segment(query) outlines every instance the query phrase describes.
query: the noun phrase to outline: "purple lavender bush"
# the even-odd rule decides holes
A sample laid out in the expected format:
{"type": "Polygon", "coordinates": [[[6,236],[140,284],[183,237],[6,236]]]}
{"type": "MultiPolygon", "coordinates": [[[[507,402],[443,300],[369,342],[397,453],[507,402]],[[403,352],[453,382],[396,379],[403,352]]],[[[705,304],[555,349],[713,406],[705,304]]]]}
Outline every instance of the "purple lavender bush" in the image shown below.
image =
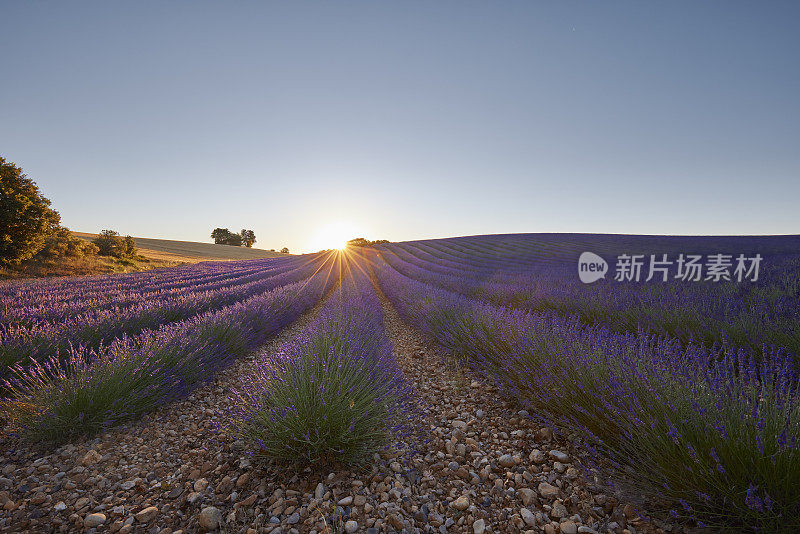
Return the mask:
{"type": "Polygon", "coordinates": [[[237,408],[228,422],[232,431],[248,444],[254,454],[275,462],[318,467],[365,464],[392,440],[401,440],[410,435],[410,414],[415,410],[411,394],[394,360],[391,345],[384,332],[382,310],[363,263],[349,252],[341,285],[330,298],[311,325],[295,339],[259,360],[247,375],[241,389],[236,392],[237,408]]]}

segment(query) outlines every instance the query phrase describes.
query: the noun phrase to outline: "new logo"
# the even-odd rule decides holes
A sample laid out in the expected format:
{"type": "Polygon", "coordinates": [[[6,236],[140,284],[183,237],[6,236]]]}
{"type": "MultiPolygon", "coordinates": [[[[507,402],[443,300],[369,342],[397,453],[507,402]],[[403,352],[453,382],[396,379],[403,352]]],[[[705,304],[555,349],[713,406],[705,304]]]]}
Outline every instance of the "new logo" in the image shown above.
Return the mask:
{"type": "Polygon", "coordinates": [[[578,272],[581,282],[588,284],[592,283],[604,277],[608,271],[608,264],[603,258],[596,254],[587,251],[582,253],[579,258],[578,265],[578,272]]]}

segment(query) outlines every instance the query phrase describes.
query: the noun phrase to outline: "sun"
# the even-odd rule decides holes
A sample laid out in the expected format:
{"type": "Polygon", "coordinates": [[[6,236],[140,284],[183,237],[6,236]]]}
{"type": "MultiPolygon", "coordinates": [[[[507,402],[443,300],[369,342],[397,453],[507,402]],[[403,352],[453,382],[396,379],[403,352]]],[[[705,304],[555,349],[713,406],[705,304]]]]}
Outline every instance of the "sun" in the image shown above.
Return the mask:
{"type": "Polygon", "coordinates": [[[318,229],[311,239],[309,246],[309,250],[313,252],[321,250],[332,249],[343,250],[347,245],[347,241],[356,237],[360,237],[363,232],[356,226],[351,223],[343,221],[334,221],[326,223],[318,229]]]}

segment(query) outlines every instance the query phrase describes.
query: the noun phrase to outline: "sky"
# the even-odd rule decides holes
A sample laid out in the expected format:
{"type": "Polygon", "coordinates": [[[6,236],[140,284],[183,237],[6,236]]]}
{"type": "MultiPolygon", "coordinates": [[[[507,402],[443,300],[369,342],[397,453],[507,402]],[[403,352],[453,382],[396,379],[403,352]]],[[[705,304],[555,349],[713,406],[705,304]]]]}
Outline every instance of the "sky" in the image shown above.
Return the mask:
{"type": "Polygon", "coordinates": [[[19,165],[36,182],[70,229],[92,233],[108,227],[135,236],[210,242],[212,228],[254,229],[258,247],[309,251],[348,236],[395,240],[511,232],[565,232],[675,234],[800,234],[800,2],[471,2],[467,1],[341,2],[0,2],[0,66],[0,156],[19,165]]]}

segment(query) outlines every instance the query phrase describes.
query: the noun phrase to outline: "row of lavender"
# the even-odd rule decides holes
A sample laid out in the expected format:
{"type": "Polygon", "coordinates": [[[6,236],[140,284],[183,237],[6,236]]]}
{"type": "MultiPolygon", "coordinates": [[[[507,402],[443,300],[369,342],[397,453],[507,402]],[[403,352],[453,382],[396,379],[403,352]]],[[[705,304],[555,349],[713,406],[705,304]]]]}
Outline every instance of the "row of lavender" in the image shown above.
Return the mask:
{"type": "Polygon", "coordinates": [[[198,310],[187,319],[147,331],[134,338],[118,337],[105,346],[93,349],[82,346],[69,348],[64,355],[42,354],[41,362],[35,361],[29,366],[16,365],[3,384],[6,397],[0,400],[0,416],[6,422],[7,430],[33,442],[63,442],[77,435],[96,432],[103,428],[135,417],[182,396],[214,376],[234,359],[258,346],[315,304],[337,281],[341,267],[335,256],[324,253],[318,261],[276,277],[272,286],[261,286],[252,292],[239,294],[239,299],[214,309],[198,310]]]}
{"type": "Polygon", "coordinates": [[[281,261],[260,259],[242,266],[240,262],[223,263],[212,270],[196,268],[192,266],[160,271],[162,275],[159,279],[140,287],[123,286],[112,288],[108,287],[109,279],[114,276],[87,277],[83,280],[76,280],[73,285],[65,287],[60,281],[27,290],[18,288],[17,292],[0,296],[0,327],[11,325],[29,326],[42,322],[58,322],[77,313],[114,306],[122,308],[139,302],[144,298],[163,298],[193,291],[210,290],[255,280],[269,272],[290,270],[308,259],[301,256],[281,261]]]}
{"type": "Polygon", "coordinates": [[[618,332],[634,333],[641,329],[679,339],[683,344],[700,343],[706,346],[723,345],[746,349],[756,354],[780,348],[800,359],[800,240],[794,236],[767,238],[727,238],[720,241],[697,238],[654,238],[646,242],[632,236],[583,238],[568,241],[533,235],[509,236],[504,241],[474,238],[465,245],[461,240],[440,240],[384,245],[387,261],[409,277],[475,298],[500,305],[508,305],[532,311],[554,311],[564,315],[575,315],[587,324],[602,324],[618,332]],[[581,284],[577,275],[577,260],[581,250],[593,249],[613,256],[613,252],[648,249],[656,253],[675,251],[742,251],[749,254],[761,253],[764,259],[757,282],[692,282],[673,280],[669,282],[623,283],[611,280],[613,275],[592,285],[581,284]]]}
{"type": "MultiPolygon", "coordinates": [[[[290,261],[267,270],[262,270],[215,282],[218,286],[209,287],[200,280],[198,284],[185,291],[154,293],[146,291],[132,294],[126,293],[124,306],[120,301],[108,306],[93,306],[80,313],[57,312],[64,317],[58,321],[30,321],[28,325],[13,323],[0,328],[0,378],[8,376],[9,368],[17,364],[25,366],[31,362],[59,354],[66,354],[72,349],[97,349],[119,338],[142,335],[165,324],[182,321],[203,313],[220,309],[264,292],[308,278],[325,263],[327,256],[319,255],[313,257],[290,261]]],[[[82,284],[87,288],[93,287],[90,282],[82,284]]],[[[189,283],[178,278],[180,284],[189,283]]]]}
{"type": "Polygon", "coordinates": [[[382,309],[368,274],[368,266],[359,254],[352,252],[343,256],[343,271],[341,282],[312,323],[295,338],[273,352],[263,354],[244,375],[242,387],[235,393],[237,407],[228,418],[229,428],[247,443],[253,453],[276,461],[321,466],[362,464],[371,460],[374,454],[393,440],[402,440],[410,435],[410,417],[415,408],[413,398],[393,357],[391,345],[384,331],[382,309]]]}
{"type": "Polygon", "coordinates": [[[11,299],[30,299],[35,301],[47,298],[63,299],[95,292],[134,290],[150,288],[176,280],[197,278],[257,268],[268,268],[283,262],[286,258],[273,258],[230,262],[205,262],[174,268],[168,268],[122,274],[66,277],[53,279],[21,280],[7,282],[0,286],[0,300],[11,299]]]}
{"type": "Polygon", "coordinates": [[[800,527],[800,429],[800,406],[796,376],[791,361],[777,352],[759,361],[729,347],[713,350],[697,346],[687,347],[673,339],[657,339],[645,334],[620,334],[603,327],[585,325],[576,318],[549,313],[538,313],[482,302],[405,276],[379,256],[390,257],[385,251],[375,258],[377,280],[405,319],[502,389],[555,427],[577,431],[586,439],[586,468],[635,497],[646,499],[646,508],[722,530],[756,528],[769,531],[791,531],[800,527]]]}

